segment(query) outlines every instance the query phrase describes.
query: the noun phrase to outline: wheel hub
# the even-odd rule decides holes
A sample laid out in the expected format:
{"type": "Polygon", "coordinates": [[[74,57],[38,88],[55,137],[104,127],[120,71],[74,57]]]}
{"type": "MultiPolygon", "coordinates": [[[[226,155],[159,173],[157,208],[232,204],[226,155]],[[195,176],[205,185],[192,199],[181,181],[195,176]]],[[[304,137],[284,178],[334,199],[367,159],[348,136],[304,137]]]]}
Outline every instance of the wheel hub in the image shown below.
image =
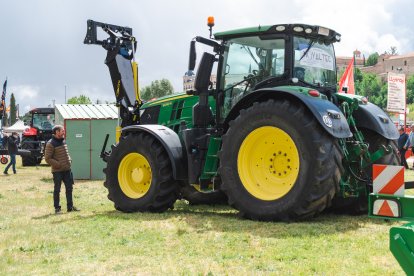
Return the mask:
{"type": "Polygon", "coordinates": [[[134,199],[140,198],[144,196],[148,191],[150,187],[152,179],[152,174],[150,165],[147,159],[142,155],[138,153],[128,153],[121,161],[118,170],[118,179],[120,187],[123,193],[127,196],[134,199]]]}
{"type": "Polygon", "coordinates": [[[262,200],[275,200],[280,198],[287,194],[293,187],[299,174],[299,154],[295,143],[289,135],[281,129],[273,126],[265,126],[256,129],[247,135],[242,144],[239,150],[238,157],[238,171],[242,184],[251,195],[262,200]]]}
{"type": "Polygon", "coordinates": [[[273,152],[269,160],[269,172],[275,176],[281,178],[285,178],[289,176],[289,175],[292,171],[291,163],[291,159],[288,154],[287,152],[277,151],[278,152],[273,152]]]}

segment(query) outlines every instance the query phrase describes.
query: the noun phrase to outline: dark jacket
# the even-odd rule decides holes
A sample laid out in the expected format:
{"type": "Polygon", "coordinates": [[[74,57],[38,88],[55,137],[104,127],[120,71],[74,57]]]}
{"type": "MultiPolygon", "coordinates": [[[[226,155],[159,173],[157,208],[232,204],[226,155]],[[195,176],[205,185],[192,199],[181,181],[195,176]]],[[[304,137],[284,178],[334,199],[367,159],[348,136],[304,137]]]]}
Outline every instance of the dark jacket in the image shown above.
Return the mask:
{"type": "Polygon", "coordinates": [[[9,136],[7,139],[7,145],[8,153],[11,154],[15,154],[15,156],[18,152],[18,144],[19,142],[17,138],[13,136],[9,136]]]}
{"type": "Polygon", "coordinates": [[[71,160],[66,143],[64,139],[58,139],[54,137],[48,141],[46,145],[45,154],[45,160],[51,167],[52,172],[56,172],[67,171],[71,169],[71,160]]]}
{"type": "Polygon", "coordinates": [[[403,133],[403,135],[402,133],[398,139],[398,149],[401,150],[402,150],[407,141],[407,140],[409,136],[405,133],[403,133]]]}

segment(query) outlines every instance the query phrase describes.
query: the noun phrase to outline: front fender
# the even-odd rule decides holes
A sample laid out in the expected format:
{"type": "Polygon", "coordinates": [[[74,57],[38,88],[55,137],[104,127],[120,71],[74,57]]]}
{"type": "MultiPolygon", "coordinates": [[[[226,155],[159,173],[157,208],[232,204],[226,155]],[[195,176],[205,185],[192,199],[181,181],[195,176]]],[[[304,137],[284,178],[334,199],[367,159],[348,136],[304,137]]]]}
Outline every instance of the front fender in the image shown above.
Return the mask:
{"type": "Polygon", "coordinates": [[[328,100],[324,100],[319,98],[306,96],[298,93],[297,97],[305,104],[315,117],[323,128],[330,134],[336,138],[347,138],[352,137],[352,132],[351,132],[347,121],[344,115],[338,107],[334,104],[328,100]]]}
{"type": "Polygon", "coordinates": [[[358,109],[353,113],[356,123],[357,128],[364,128],[369,129],[379,134],[385,138],[391,140],[395,140],[399,138],[399,134],[397,128],[387,114],[380,108],[378,106],[371,103],[365,104],[360,104],[358,109]]]}
{"type": "Polygon", "coordinates": [[[236,117],[240,109],[247,108],[256,101],[265,101],[269,99],[279,100],[288,99],[301,102],[312,114],[324,130],[334,137],[337,138],[347,138],[352,136],[349,126],[345,117],[339,108],[334,104],[328,100],[304,95],[304,94],[284,89],[273,89],[269,88],[267,89],[262,89],[251,93],[242,99],[234,106],[230,112],[226,123],[236,117]]]}
{"type": "Polygon", "coordinates": [[[185,157],[183,152],[183,148],[178,135],[174,131],[169,128],[165,126],[159,125],[133,125],[122,128],[122,133],[137,132],[144,132],[149,134],[159,141],[168,154],[172,166],[174,179],[179,180],[183,180],[187,178],[187,169],[185,157]]]}

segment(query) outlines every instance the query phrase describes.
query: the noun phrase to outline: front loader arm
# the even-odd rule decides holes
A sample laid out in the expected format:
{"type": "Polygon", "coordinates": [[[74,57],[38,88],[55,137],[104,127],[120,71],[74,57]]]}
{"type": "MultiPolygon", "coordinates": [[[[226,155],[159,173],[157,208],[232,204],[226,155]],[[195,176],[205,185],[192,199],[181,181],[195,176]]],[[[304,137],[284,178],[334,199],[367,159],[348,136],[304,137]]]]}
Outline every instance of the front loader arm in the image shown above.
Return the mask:
{"type": "Polygon", "coordinates": [[[122,121],[121,127],[139,123],[139,108],[142,104],[139,91],[138,78],[138,66],[135,60],[136,41],[134,36],[132,36],[132,28],[114,25],[88,20],[87,23],[87,33],[83,44],[92,44],[101,45],[107,52],[105,63],[109,69],[117,104],[120,109],[120,117],[122,121]],[[105,39],[98,39],[98,28],[100,28],[110,36],[105,39]]]}

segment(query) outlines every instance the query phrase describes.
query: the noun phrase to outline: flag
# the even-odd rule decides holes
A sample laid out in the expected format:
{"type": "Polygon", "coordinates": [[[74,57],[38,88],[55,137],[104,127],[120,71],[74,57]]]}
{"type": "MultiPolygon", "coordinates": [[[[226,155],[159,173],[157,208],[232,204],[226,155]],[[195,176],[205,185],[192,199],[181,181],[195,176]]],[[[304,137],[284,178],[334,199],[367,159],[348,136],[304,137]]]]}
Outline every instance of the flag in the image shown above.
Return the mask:
{"type": "Polygon", "coordinates": [[[7,82],[7,78],[5,82],[4,82],[2,95],[1,99],[4,100],[6,99],[6,92],[7,82]]]}
{"type": "Polygon", "coordinates": [[[355,57],[354,56],[348,65],[344,73],[339,82],[339,92],[345,92],[349,94],[355,94],[354,81],[354,61],[355,57]]]}
{"type": "Polygon", "coordinates": [[[4,115],[5,111],[5,106],[6,92],[7,82],[7,78],[5,82],[4,82],[2,95],[1,99],[0,108],[0,119],[2,119],[4,115]]]}

